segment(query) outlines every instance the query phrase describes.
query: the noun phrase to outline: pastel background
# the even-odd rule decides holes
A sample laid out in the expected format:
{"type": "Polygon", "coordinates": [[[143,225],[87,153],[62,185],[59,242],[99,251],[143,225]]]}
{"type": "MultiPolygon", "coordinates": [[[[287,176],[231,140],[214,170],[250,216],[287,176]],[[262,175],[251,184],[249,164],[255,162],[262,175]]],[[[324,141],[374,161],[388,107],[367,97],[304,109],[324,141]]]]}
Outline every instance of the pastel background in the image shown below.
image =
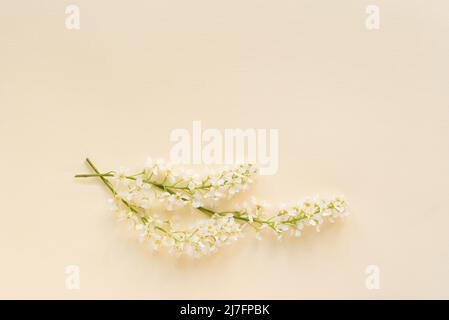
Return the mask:
{"type": "Polygon", "coordinates": [[[66,299],[127,298],[150,299],[192,298],[258,298],[262,299],[345,298],[449,298],[449,89],[449,3],[445,1],[380,1],[269,0],[112,1],[0,0],[0,165],[2,169],[0,223],[0,298],[51,298],[66,299]],[[148,155],[167,158],[170,150],[169,133],[175,128],[191,128],[192,120],[201,120],[205,128],[279,128],[280,147],[278,175],[260,178],[251,194],[275,203],[316,194],[344,193],[350,203],[351,215],[345,222],[323,227],[322,233],[308,232],[301,238],[279,242],[272,240],[256,241],[252,232],[243,240],[209,258],[199,260],[177,259],[148,251],[110,215],[106,201],[109,195],[99,181],[75,181],[73,174],[88,171],[83,159],[89,155],[103,171],[126,165],[138,168],[148,155]],[[81,7],[81,30],[66,30],[64,9],[69,4],[81,7]],[[66,265],[79,265],[81,273],[81,290],[65,289],[66,265]],[[365,26],[367,4],[380,6],[380,30],[368,31],[365,26]],[[380,290],[368,290],[365,285],[367,265],[380,267],[380,290]]]}

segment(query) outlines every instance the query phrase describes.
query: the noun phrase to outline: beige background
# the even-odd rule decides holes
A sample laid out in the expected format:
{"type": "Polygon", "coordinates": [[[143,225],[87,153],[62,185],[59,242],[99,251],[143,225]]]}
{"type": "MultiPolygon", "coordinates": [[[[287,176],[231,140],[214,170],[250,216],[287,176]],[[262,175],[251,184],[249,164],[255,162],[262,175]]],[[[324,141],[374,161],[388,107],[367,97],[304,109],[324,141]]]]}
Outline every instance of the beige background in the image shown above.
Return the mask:
{"type": "Polygon", "coordinates": [[[0,0],[0,143],[1,149],[0,298],[423,298],[449,298],[448,205],[449,175],[449,44],[449,5],[447,1],[314,1],[206,0],[176,1],[36,1],[0,0]],[[319,235],[311,231],[299,240],[257,242],[252,235],[212,257],[196,261],[152,254],[110,216],[106,202],[108,193],[98,181],[74,181],[73,174],[88,171],[83,159],[89,155],[103,171],[123,165],[138,167],[148,155],[167,158],[170,149],[169,134],[173,128],[191,128],[192,120],[201,120],[205,128],[278,128],[280,133],[280,169],[276,176],[261,178],[251,194],[275,203],[315,194],[344,193],[350,201],[352,216],[344,222],[325,227],[319,235]],[[65,5],[76,2],[81,7],[81,30],[65,30],[65,5]],[[381,11],[381,30],[369,32],[365,27],[365,5],[378,4],[381,11]],[[65,290],[65,266],[75,264],[81,268],[81,291],[65,290]],[[381,289],[372,291],[365,289],[365,267],[372,264],[380,266],[381,289]]]}

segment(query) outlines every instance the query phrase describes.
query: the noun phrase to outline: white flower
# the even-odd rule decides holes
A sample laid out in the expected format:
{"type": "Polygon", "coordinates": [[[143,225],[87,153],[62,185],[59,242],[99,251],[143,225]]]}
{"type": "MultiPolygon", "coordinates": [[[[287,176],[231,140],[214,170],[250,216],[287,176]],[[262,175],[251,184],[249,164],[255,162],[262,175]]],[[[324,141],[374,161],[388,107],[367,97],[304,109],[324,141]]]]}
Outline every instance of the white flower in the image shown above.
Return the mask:
{"type": "Polygon", "coordinates": [[[312,215],[315,211],[316,210],[315,205],[313,201],[314,200],[308,200],[304,201],[301,208],[303,212],[304,212],[308,215],[312,215]]]}
{"type": "Polygon", "coordinates": [[[199,193],[195,193],[192,198],[191,203],[192,201],[192,207],[194,208],[198,208],[202,206],[203,206],[202,198],[200,194],[199,193]]]}
{"type": "Polygon", "coordinates": [[[120,207],[119,200],[115,198],[111,198],[107,200],[109,201],[108,202],[110,206],[110,209],[115,212],[117,212],[118,211],[120,207]]]}
{"type": "Polygon", "coordinates": [[[178,178],[174,175],[172,174],[174,173],[169,172],[167,176],[167,183],[170,185],[174,185],[176,183],[177,179],[178,178]]]}
{"type": "Polygon", "coordinates": [[[121,167],[115,171],[114,176],[116,178],[120,180],[125,180],[126,178],[129,174],[129,169],[124,167],[121,167]]]}
{"type": "Polygon", "coordinates": [[[318,214],[316,214],[312,217],[314,217],[315,221],[317,221],[318,224],[322,224],[324,221],[322,217],[318,214]]]}
{"type": "Polygon", "coordinates": [[[149,169],[153,168],[154,164],[155,166],[155,161],[150,157],[149,157],[145,160],[144,167],[145,169],[149,169]]]}
{"type": "Polygon", "coordinates": [[[170,168],[171,168],[171,164],[167,163],[167,165],[162,159],[154,160],[152,158],[148,158],[145,162],[144,166],[144,170],[147,175],[154,176],[152,175],[157,176],[161,173],[166,173],[164,172],[170,168]]]}
{"type": "Polygon", "coordinates": [[[202,206],[202,203],[198,201],[194,201],[193,200],[192,205],[194,208],[198,208],[202,206]]]}
{"type": "Polygon", "coordinates": [[[142,177],[138,177],[137,179],[136,177],[135,184],[138,188],[142,188],[143,186],[143,179],[142,177]]]}
{"type": "Polygon", "coordinates": [[[190,181],[188,184],[188,189],[191,191],[195,190],[196,186],[197,185],[193,182],[195,181],[190,181]]]}

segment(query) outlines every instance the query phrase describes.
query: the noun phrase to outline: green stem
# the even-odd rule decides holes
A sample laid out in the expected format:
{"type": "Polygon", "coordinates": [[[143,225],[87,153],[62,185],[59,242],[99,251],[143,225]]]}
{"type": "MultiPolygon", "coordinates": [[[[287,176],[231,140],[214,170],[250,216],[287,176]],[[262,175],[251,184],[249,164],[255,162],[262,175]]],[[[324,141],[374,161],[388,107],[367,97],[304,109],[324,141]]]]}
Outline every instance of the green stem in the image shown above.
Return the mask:
{"type": "MultiPolygon", "coordinates": [[[[86,158],[86,161],[88,164],[96,174],[95,176],[101,177],[100,178],[106,186],[112,193],[113,195],[117,197],[117,193],[110,182],[110,181],[105,178],[105,176],[109,176],[113,174],[107,173],[109,174],[101,174],[89,158],[86,158]]],[[[120,197],[121,202],[129,208],[132,212],[137,213],[139,212],[131,206],[127,201],[121,198],[120,197]]],[[[77,175],[78,177],[83,176],[81,175],[77,175]]]]}
{"type": "Polygon", "coordinates": [[[112,173],[96,173],[94,174],[79,174],[75,175],[75,178],[79,178],[96,177],[112,177],[115,175],[112,173]]]}

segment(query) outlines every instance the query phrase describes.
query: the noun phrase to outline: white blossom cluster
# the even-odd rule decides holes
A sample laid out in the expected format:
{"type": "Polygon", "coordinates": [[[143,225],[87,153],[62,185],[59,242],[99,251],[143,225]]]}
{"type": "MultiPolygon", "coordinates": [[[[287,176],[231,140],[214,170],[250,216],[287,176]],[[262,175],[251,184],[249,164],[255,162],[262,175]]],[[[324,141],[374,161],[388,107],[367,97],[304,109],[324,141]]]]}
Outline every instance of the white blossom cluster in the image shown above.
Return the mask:
{"type": "Polygon", "coordinates": [[[276,210],[274,215],[268,215],[269,207],[266,203],[260,204],[254,200],[243,205],[234,211],[213,213],[209,219],[199,221],[196,225],[186,230],[180,230],[174,227],[170,220],[165,220],[129,211],[123,205],[121,210],[117,210],[121,219],[127,219],[130,223],[132,228],[138,232],[141,240],[148,240],[152,249],[159,250],[160,246],[168,247],[169,252],[177,256],[184,254],[196,257],[216,252],[221,246],[231,243],[243,236],[243,230],[246,225],[252,226],[256,231],[256,239],[261,240],[263,229],[271,230],[280,241],[285,235],[297,237],[301,236],[303,229],[308,226],[313,227],[319,232],[321,225],[326,219],[333,224],[336,218],[343,218],[347,215],[345,199],[339,195],[329,199],[325,199],[317,197],[299,202],[297,205],[276,210]]]}
{"type": "Polygon", "coordinates": [[[128,219],[130,226],[137,231],[140,241],[148,241],[151,249],[157,251],[162,247],[168,248],[169,253],[176,256],[184,254],[197,258],[209,254],[216,252],[218,248],[232,243],[242,236],[242,231],[243,225],[237,222],[231,214],[222,216],[218,215],[214,215],[210,218],[201,220],[190,228],[183,230],[174,228],[171,221],[152,217],[151,216],[142,218],[131,211],[121,217],[128,219]]]}
{"type": "Polygon", "coordinates": [[[96,174],[82,174],[75,177],[100,177],[114,195],[110,201],[113,211],[117,212],[120,219],[128,221],[132,229],[136,231],[142,241],[148,241],[151,248],[157,250],[165,246],[171,254],[178,256],[183,254],[198,257],[216,252],[220,247],[231,243],[243,236],[243,230],[248,225],[256,230],[256,238],[260,240],[265,230],[270,231],[279,239],[288,236],[301,236],[304,228],[309,226],[319,231],[324,221],[334,222],[336,218],[343,218],[347,215],[346,202],[342,196],[327,198],[316,197],[302,201],[290,206],[283,205],[275,210],[264,202],[259,202],[254,199],[237,206],[231,211],[218,211],[209,206],[211,202],[230,197],[249,186],[256,171],[253,165],[242,165],[224,170],[218,174],[202,176],[188,173],[176,173],[171,166],[161,161],[148,161],[143,171],[133,175],[123,169],[101,174],[88,159],[87,161],[96,174]],[[188,206],[208,217],[187,228],[180,228],[174,224],[173,219],[161,218],[155,213],[158,203],[163,211],[172,211],[181,207],[188,206]]]}
{"type": "Polygon", "coordinates": [[[130,175],[128,170],[122,168],[114,172],[113,176],[110,180],[121,199],[124,199],[131,204],[145,209],[149,209],[158,203],[162,204],[166,210],[171,211],[178,209],[188,204],[195,208],[206,205],[210,206],[215,202],[222,199],[229,199],[239,192],[248,189],[249,184],[253,182],[252,176],[257,172],[256,168],[250,164],[244,164],[228,169],[224,170],[218,174],[202,176],[188,172],[176,172],[171,165],[160,160],[155,161],[149,158],[145,164],[144,170],[138,174],[130,175]]]}
{"type": "Polygon", "coordinates": [[[260,230],[270,226],[280,240],[286,235],[291,235],[297,237],[301,236],[304,227],[309,226],[314,227],[318,233],[321,226],[326,219],[331,223],[335,222],[335,218],[343,218],[348,215],[346,208],[346,202],[342,196],[336,196],[330,199],[320,198],[319,196],[299,202],[294,206],[289,207],[283,206],[269,219],[259,218],[260,205],[256,205],[254,211],[245,211],[243,216],[248,217],[248,222],[254,225],[255,223],[261,226],[257,227],[256,238],[261,240],[260,230]]]}

